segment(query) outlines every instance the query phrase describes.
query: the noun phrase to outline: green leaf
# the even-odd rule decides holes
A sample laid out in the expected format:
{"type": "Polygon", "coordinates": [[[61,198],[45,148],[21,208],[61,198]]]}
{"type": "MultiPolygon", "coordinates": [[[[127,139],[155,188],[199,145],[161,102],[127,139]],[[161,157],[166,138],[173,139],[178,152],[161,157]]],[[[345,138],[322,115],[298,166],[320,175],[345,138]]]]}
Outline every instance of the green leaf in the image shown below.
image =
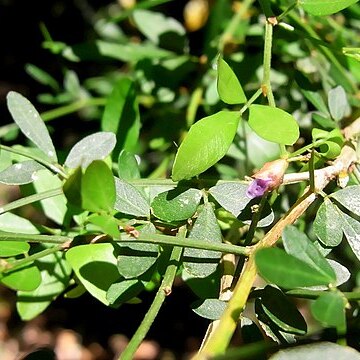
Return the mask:
{"type": "Polygon", "coordinates": [[[336,192],[331,194],[330,196],[333,200],[334,199],[351,212],[358,216],[360,216],[360,185],[352,185],[354,186],[349,186],[336,192]]]}
{"type": "MultiPolygon", "coordinates": [[[[274,213],[268,201],[266,201],[258,223],[257,222],[257,227],[266,227],[272,224],[275,218],[274,213]]],[[[257,199],[252,199],[246,206],[238,217],[238,221],[239,220],[245,224],[246,224],[250,225],[254,216],[254,213],[252,209],[254,205],[258,205],[259,203],[259,198],[257,199]]]]}
{"type": "Polygon", "coordinates": [[[83,208],[82,207],[81,191],[82,185],[82,180],[83,174],[82,170],[79,166],[68,178],[63,185],[63,191],[68,203],[69,204],[74,206],[79,209],[83,208]]]}
{"type": "Polygon", "coordinates": [[[328,104],[331,116],[335,121],[339,121],[345,117],[349,115],[350,115],[351,109],[347,99],[346,93],[344,89],[341,85],[340,85],[335,88],[330,90],[328,94],[328,104]]]}
{"type": "Polygon", "coordinates": [[[91,135],[87,136],[74,145],[70,151],[65,161],[65,165],[70,168],[76,168],[80,166],[85,169],[89,164],[95,160],[101,160],[108,156],[114,148],[116,143],[116,137],[114,133],[108,132],[98,132],[91,135]]]}
{"type": "Polygon", "coordinates": [[[336,275],[332,267],[308,237],[294,226],[286,226],[282,234],[282,238],[285,250],[289,254],[293,256],[306,263],[324,275],[324,277],[328,277],[328,281],[332,283],[336,281],[336,275]]]}
{"type": "Polygon", "coordinates": [[[240,117],[238,112],[221,111],[213,115],[204,118],[195,123],[190,129],[184,140],[181,144],[176,155],[172,171],[172,177],[174,181],[191,178],[203,172],[219,161],[227,152],[235,136],[240,117]]]}
{"type": "Polygon", "coordinates": [[[3,275],[1,279],[1,283],[14,290],[29,291],[35,290],[39,286],[41,282],[41,275],[39,270],[32,262],[31,264],[21,267],[15,269],[15,270],[3,275]]]}
{"type": "Polygon", "coordinates": [[[318,271],[306,263],[278,248],[267,248],[258,250],[255,256],[256,265],[261,276],[270,283],[273,283],[285,288],[293,288],[320,285],[327,285],[332,281],[329,281],[329,277],[318,271]]]}
{"type": "Polygon", "coordinates": [[[349,245],[356,256],[360,261],[360,222],[346,214],[342,212],[340,212],[339,211],[342,222],[342,229],[344,233],[349,245]]]}
{"type": "Polygon", "coordinates": [[[118,160],[118,174],[120,179],[126,181],[127,181],[140,178],[140,174],[139,167],[138,163],[134,154],[131,153],[126,150],[122,150],[119,155],[118,160]]]}
{"type": "Polygon", "coordinates": [[[281,144],[290,145],[294,144],[299,137],[299,127],[293,116],[281,109],[264,105],[252,104],[249,109],[249,125],[259,136],[266,140],[281,144]]]}
{"type": "MultiPolygon", "coordinates": [[[[0,228],[2,232],[15,232],[29,234],[39,234],[39,231],[35,225],[28,220],[17,215],[9,212],[5,213],[0,215],[0,228]]],[[[3,244],[2,240],[0,244],[3,244]]]]}
{"type": "Polygon", "coordinates": [[[145,198],[141,192],[136,188],[130,184],[115,177],[116,199],[114,207],[116,210],[126,214],[142,217],[150,217],[150,206],[145,198]]]}
{"type": "Polygon", "coordinates": [[[19,314],[22,320],[27,321],[32,319],[44,311],[68,286],[71,272],[71,269],[68,263],[63,259],[63,254],[55,253],[42,258],[43,259],[37,261],[38,266],[41,271],[41,283],[35,290],[26,292],[20,291],[17,294],[17,301],[16,306],[19,314]]]}
{"type": "Polygon", "coordinates": [[[297,360],[301,359],[306,360],[325,359],[348,360],[360,360],[360,353],[354,349],[346,346],[344,346],[329,342],[319,342],[307,345],[303,345],[292,347],[288,349],[279,351],[273,355],[268,359],[273,360],[297,360]]]}
{"type": "Polygon", "coordinates": [[[131,279],[127,280],[123,279],[117,282],[116,282],[110,286],[107,292],[107,299],[110,304],[115,304],[117,305],[128,301],[136,296],[143,290],[144,286],[140,280],[136,279],[131,279]]]}
{"type": "Polygon", "coordinates": [[[219,320],[226,307],[226,302],[222,301],[218,299],[204,299],[206,300],[201,300],[197,301],[191,305],[193,309],[194,312],[198,315],[204,318],[211,320],[219,320]]]}
{"type": "Polygon", "coordinates": [[[337,207],[327,198],[325,198],[324,201],[319,208],[313,225],[314,232],[319,239],[325,246],[332,247],[339,245],[343,238],[342,223],[341,217],[339,217],[339,211],[337,207]]]}
{"type": "Polygon", "coordinates": [[[298,3],[307,12],[312,15],[320,16],[324,16],[333,14],[342,10],[357,2],[359,0],[299,0],[298,3]]]}
{"type": "Polygon", "coordinates": [[[266,286],[261,292],[261,301],[257,298],[255,306],[259,320],[269,325],[269,320],[283,331],[298,335],[304,335],[307,331],[307,325],[303,317],[293,302],[288,299],[281,290],[271,286],[266,286]]]}
{"type": "Polygon", "coordinates": [[[48,131],[43,121],[35,108],[30,101],[20,94],[11,90],[7,96],[7,106],[14,120],[24,135],[28,138],[40,149],[44,152],[51,161],[57,162],[56,152],[48,131]]]}
{"type": "Polygon", "coordinates": [[[33,182],[36,178],[36,172],[42,169],[45,169],[44,166],[33,160],[27,160],[29,161],[20,162],[12,165],[4,170],[0,172],[0,183],[11,185],[18,185],[27,184],[33,182]]]}
{"type": "Polygon", "coordinates": [[[30,245],[29,244],[25,242],[9,241],[1,241],[0,244],[0,257],[10,257],[18,255],[27,253],[30,249],[30,245]]]}
{"type": "Polygon", "coordinates": [[[114,207],[116,196],[115,185],[115,181],[111,171],[104,161],[94,160],[87,168],[81,179],[81,189],[82,205],[83,209],[95,212],[104,210],[107,211],[111,211],[114,207]]]}
{"type": "Polygon", "coordinates": [[[324,115],[328,117],[330,116],[330,114],[326,105],[321,95],[318,91],[313,91],[307,90],[300,88],[301,91],[308,101],[310,101],[312,105],[324,115]]]}
{"type": "Polygon", "coordinates": [[[116,239],[120,239],[120,234],[118,226],[118,220],[110,215],[94,214],[93,214],[88,217],[88,221],[93,224],[99,226],[100,229],[105,233],[116,239]]]}
{"type": "Polygon", "coordinates": [[[57,92],[60,88],[58,83],[51,75],[40,68],[32,64],[26,64],[25,67],[25,71],[34,79],[43,85],[46,85],[50,87],[57,92]]]}
{"type": "MultiPolygon", "coordinates": [[[[159,255],[159,246],[154,244],[124,242],[116,244],[120,247],[117,266],[120,274],[127,279],[135,278],[141,275],[147,271],[156,262],[159,255]]],[[[157,231],[152,223],[149,223],[138,229],[142,234],[153,234],[157,231]]]]}
{"type": "Polygon", "coordinates": [[[116,134],[116,146],[114,150],[114,154],[116,157],[120,150],[124,149],[128,151],[135,151],[138,144],[138,140],[140,128],[140,117],[134,84],[129,78],[121,78],[115,85],[112,92],[108,98],[105,107],[101,123],[102,130],[116,134]]]}
{"type": "Polygon", "coordinates": [[[181,189],[178,188],[161,193],[155,197],[151,205],[152,211],[154,215],[161,220],[168,222],[178,221],[185,220],[191,218],[194,214],[199,204],[202,197],[202,194],[200,190],[191,188],[184,191],[181,189]]]}
{"type": "Polygon", "coordinates": [[[234,183],[229,182],[213,186],[208,191],[223,208],[231,213],[236,217],[237,217],[250,201],[249,197],[245,194],[248,188],[248,184],[234,183]]]}
{"type": "Polygon", "coordinates": [[[68,250],[66,254],[66,258],[69,262],[77,277],[90,294],[106,305],[111,304],[105,295],[112,284],[119,280],[120,275],[117,269],[117,260],[114,246],[109,243],[104,243],[102,244],[94,244],[77,246],[68,250]]]}
{"type": "MultiPolygon", "coordinates": [[[[183,255],[183,264],[186,271],[194,276],[204,278],[215,272],[219,263],[221,256],[220,252],[198,249],[185,248],[183,255]]],[[[222,243],[222,238],[221,231],[219,226],[211,203],[204,204],[204,206],[198,216],[193,227],[189,233],[189,237],[200,240],[199,242],[203,241],[205,246],[206,242],[222,243]]]]}
{"type": "Polygon", "coordinates": [[[317,320],[326,326],[335,327],[339,329],[345,330],[345,300],[343,296],[340,292],[325,292],[317,298],[311,305],[311,311],[316,320],[317,320]]]}
{"type": "Polygon", "coordinates": [[[229,65],[225,61],[222,57],[219,56],[217,66],[217,89],[220,99],[224,102],[228,104],[241,104],[246,102],[246,97],[239,81],[237,77],[229,65]]]}
{"type": "Polygon", "coordinates": [[[192,291],[196,296],[202,299],[215,298],[219,295],[220,287],[220,276],[221,278],[220,270],[219,266],[215,272],[206,277],[200,278],[193,275],[189,273],[183,268],[181,274],[182,278],[186,284],[192,291]]]}

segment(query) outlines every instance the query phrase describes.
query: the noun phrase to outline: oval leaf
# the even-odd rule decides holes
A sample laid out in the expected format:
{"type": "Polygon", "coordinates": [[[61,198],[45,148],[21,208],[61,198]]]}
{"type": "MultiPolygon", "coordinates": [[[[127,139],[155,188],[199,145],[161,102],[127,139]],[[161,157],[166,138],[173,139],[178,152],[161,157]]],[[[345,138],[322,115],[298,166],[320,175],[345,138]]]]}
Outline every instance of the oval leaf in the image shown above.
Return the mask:
{"type": "Polygon", "coordinates": [[[72,248],[66,253],[66,257],[75,273],[78,278],[90,294],[106,305],[110,305],[106,295],[108,290],[112,284],[119,280],[120,275],[117,269],[117,260],[114,251],[114,246],[108,242],[103,244],[98,244],[82,245],[72,248]]]}
{"type": "Polygon", "coordinates": [[[125,150],[122,150],[119,155],[118,160],[118,174],[120,179],[126,181],[134,179],[139,179],[140,177],[140,172],[138,163],[136,158],[135,155],[125,150]]]}
{"type": "Polygon", "coordinates": [[[21,185],[30,183],[36,180],[36,172],[42,169],[45,169],[44,166],[33,160],[21,162],[12,165],[4,170],[0,172],[0,183],[11,185],[21,185]]]}
{"type": "Polygon", "coordinates": [[[224,311],[226,307],[227,303],[218,299],[204,299],[206,300],[201,300],[196,302],[192,304],[193,310],[196,314],[204,318],[212,320],[219,320],[224,311]]]}
{"type": "Polygon", "coordinates": [[[240,117],[238,112],[221,111],[213,115],[204,118],[195,123],[190,129],[184,140],[181,144],[176,155],[172,171],[172,177],[174,181],[179,181],[183,179],[187,179],[197,175],[205,171],[221,159],[227,152],[231,144],[236,133],[240,117]]]}
{"type": "Polygon", "coordinates": [[[114,148],[116,143],[116,137],[114,133],[108,132],[98,132],[84,138],[74,145],[70,151],[65,161],[65,165],[70,168],[76,168],[80,166],[85,169],[92,162],[95,160],[101,160],[108,156],[114,148]]]}
{"type": "Polygon", "coordinates": [[[133,279],[125,280],[124,279],[120,281],[115,283],[110,286],[107,292],[107,299],[110,304],[120,304],[125,302],[133,298],[137,295],[142,291],[144,287],[142,282],[137,279],[133,279]]]}
{"type": "Polygon", "coordinates": [[[18,268],[13,271],[6,274],[1,278],[1,282],[5,285],[14,290],[31,291],[36,289],[40,285],[41,281],[41,275],[39,270],[33,263],[24,267],[18,268]]]}
{"type": "Polygon", "coordinates": [[[96,160],[89,165],[81,179],[81,189],[82,205],[83,209],[96,212],[104,210],[107,211],[111,211],[114,207],[116,195],[115,188],[115,181],[111,171],[107,165],[102,161],[96,160]]]}
{"type": "Polygon", "coordinates": [[[322,16],[329,15],[333,14],[342,10],[357,2],[359,0],[301,0],[297,2],[302,6],[305,11],[312,15],[322,16]]]}
{"type": "Polygon", "coordinates": [[[26,137],[28,138],[54,162],[57,162],[56,152],[48,131],[38,112],[28,99],[16,92],[10,91],[7,96],[7,106],[15,122],[26,137]]]}
{"type": "Polygon", "coordinates": [[[291,145],[295,143],[299,137],[299,127],[293,116],[281,109],[264,105],[252,104],[249,109],[249,125],[259,136],[266,140],[280,144],[291,145]]]}
{"type": "Polygon", "coordinates": [[[318,271],[306,263],[278,248],[267,248],[265,249],[260,249],[255,256],[256,265],[261,276],[270,283],[273,283],[285,288],[291,288],[321,285],[327,285],[332,281],[329,281],[329,277],[318,271]]]}
{"type": "Polygon", "coordinates": [[[358,216],[360,216],[360,185],[352,185],[354,186],[349,186],[336,192],[332,194],[331,193],[331,198],[335,199],[337,201],[351,212],[358,216]]]}
{"type": "MultiPolygon", "coordinates": [[[[12,213],[8,212],[7,213],[1,214],[0,217],[0,228],[2,232],[20,233],[33,234],[39,234],[39,231],[37,227],[28,220],[12,213]]],[[[1,240],[0,245],[1,243],[0,249],[3,243],[1,240]]]]}
{"type": "Polygon", "coordinates": [[[30,245],[29,244],[25,242],[9,241],[1,241],[0,244],[0,257],[9,257],[27,253],[30,249],[30,245]]]}
{"type": "Polygon", "coordinates": [[[164,221],[169,222],[185,220],[192,217],[196,210],[201,199],[202,195],[201,191],[197,189],[188,189],[184,191],[181,189],[176,188],[176,189],[171,190],[161,193],[155,197],[151,205],[154,216],[164,221]]]}
{"type": "Polygon", "coordinates": [[[231,68],[226,61],[219,56],[217,66],[217,89],[220,99],[224,102],[228,104],[241,104],[246,102],[246,97],[239,81],[237,77],[231,68]]]}
{"type": "Polygon", "coordinates": [[[346,116],[350,114],[351,110],[347,98],[346,93],[343,87],[339,85],[333,89],[330,90],[328,94],[328,104],[331,116],[335,121],[339,121],[346,116]]]}

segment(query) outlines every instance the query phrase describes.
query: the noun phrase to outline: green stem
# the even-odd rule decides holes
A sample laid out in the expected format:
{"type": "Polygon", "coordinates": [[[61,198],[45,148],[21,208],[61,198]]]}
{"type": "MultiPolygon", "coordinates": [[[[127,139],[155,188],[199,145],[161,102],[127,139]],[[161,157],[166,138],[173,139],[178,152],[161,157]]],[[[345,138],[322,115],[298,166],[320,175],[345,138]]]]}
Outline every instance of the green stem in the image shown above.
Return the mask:
{"type": "Polygon", "coordinates": [[[237,255],[243,255],[247,256],[250,251],[249,247],[241,247],[236,245],[220,243],[216,243],[205,241],[199,241],[198,239],[188,238],[180,238],[172,236],[167,235],[155,234],[142,234],[141,231],[138,238],[127,238],[123,237],[121,240],[114,240],[120,242],[129,242],[134,243],[138,242],[145,243],[151,243],[163,245],[168,246],[176,246],[208,250],[218,251],[224,253],[231,253],[237,255]]]}
{"type": "Polygon", "coordinates": [[[55,246],[36,253],[32,255],[28,256],[24,258],[7,264],[7,268],[6,268],[2,270],[2,274],[6,274],[16,270],[18,268],[26,264],[34,261],[53,253],[63,250],[63,244],[60,244],[55,246]]]}
{"type": "Polygon", "coordinates": [[[0,243],[1,245],[1,241],[9,241],[28,242],[47,243],[62,244],[62,245],[65,243],[73,240],[73,238],[71,237],[56,235],[29,234],[16,233],[4,232],[0,232],[0,243]]]}
{"type": "Polygon", "coordinates": [[[314,160],[314,149],[312,149],[311,154],[311,156],[309,162],[309,183],[311,193],[316,191],[315,186],[315,177],[314,160]]]}
{"type": "MultiPolygon", "coordinates": [[[[175,278],[182,254],[182,247],[174,247],[172,250],[164,277],[160,287],[149,309],[140,325],[130,341],[124,352],[120,355],[119,360],[129,360],[133,359],[133,356],[148,332],[167,296],[171,293],[171,289],[175,278]]],[[[178,237],[180,241],[185,240],[186,232],[186,228],[184,227],[179,229],[178,237]]]]}
{"type": "Polygon", "coordinates": [[[262,90],[260,89],[258,89],[247,102],[240,110],[240,115],[242,115],[250,106],[262,93],[262,90]]]}
{"type": "Polygon", "coordinates": [[[39,201],[49,198],[61,195],[63,194],[62,188],[56,188],[58,189],[53,189],[32,195],[19,199],[7,204],[0,208],[0,214],[4,213],[17,208],[39,201]]]}
{"type": "Polygon", "coordinates": [[[277,21],[279,22],[287,15],[298,5],[297,2],[295,2],[286,9],[278,16],[277,17],[277,21]]]}
{"type": "Polygon", "coordinates": [[[41,164],[47,168],[51,171],[57,174],[66,179],[68,177],[66,173],[61,170],[58,166],[60,166],[61,165],[51,163],[51,162],[44,159],[34,154],[27,152],[26,150],[13,148],[5,145],[0,144],[0,149],[6,151],[19,155],[23,156],[36,161],[37,162],[41,164]]]}

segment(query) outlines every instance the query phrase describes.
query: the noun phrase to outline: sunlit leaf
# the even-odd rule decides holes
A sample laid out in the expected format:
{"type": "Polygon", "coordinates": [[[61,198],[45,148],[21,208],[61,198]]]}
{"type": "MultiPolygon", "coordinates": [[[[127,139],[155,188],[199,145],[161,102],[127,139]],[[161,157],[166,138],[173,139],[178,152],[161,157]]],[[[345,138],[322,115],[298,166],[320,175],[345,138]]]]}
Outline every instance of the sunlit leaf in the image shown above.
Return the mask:
{"type": "Polygon", "coordinates": [[[27,160],[29,161],[20,162],[12,165],[4,170],[0,172],[0,183],[11,185],[18,185],[27,184],[32,182],[37,179],[36,172],[42,169],[45,169],[44,166],[33,160],[27,160]]]}
{"type": "Polygon", "coordinates": [[[134,155],[126,150],[122,150],[119,155],[118,160],[118,170],[119,178],[122,180],[127,181],[140,178],[140,174],[138,162],[137,161],[135,155],[134,155]]]}
{"type": "MultiPolygon", "coordinates": [[[[31,221],[13,213],[8,212],[0,215],[0,228],[2,232],[20,233],[27,234],[39,234],[39,231],[36,225],[34,225],[31,221]]],[[[3,246],[3,242],[1,240],[1,247],[3,246]]]]}
{"type": "Polygon", "coordinates": [[[19,267],[10,272],[5,274],[0,280],[3,284],[12,289],[16,290],[27,291],[31,291],[36,289],[40,285],[41,281],[41,275],[38,267],[33,264],[35,263],[31,263],[25,266],[19,267]]]}
{"type": "Polygon", "coordinates": [[[337,201],[351,212],[358,216],[360,216],[360,185],[352,185],[354,186],[349,186],[345,188],[331,194],[331,198],[336,200],[337,201]]]}
{"type": "Polygon", "coordinates": [[[298,2],[301,7],[307,12],[312,15],[322,16],[329,15],[333,14],[342,10],[357,2],[359,0],[299,0],[298,2]]]}
{"type": "Polygon", "coordinates": [[[218,299],[209,299],[211,298],[200,301],[198,301],[192,304],[193,311],[198,315],[204,318],[212,320],[217,320],[220,318],[226,307],[226,302],[222,301],[218,299]]]}
{"type": "Polygon", "coordinates": [[[9,241],[1,241],[0,252],[0,257],[8,257],[15,256],[20,254],[24,254],[28,252],[30,248],[29,244],[25,242],[9,241]]]}

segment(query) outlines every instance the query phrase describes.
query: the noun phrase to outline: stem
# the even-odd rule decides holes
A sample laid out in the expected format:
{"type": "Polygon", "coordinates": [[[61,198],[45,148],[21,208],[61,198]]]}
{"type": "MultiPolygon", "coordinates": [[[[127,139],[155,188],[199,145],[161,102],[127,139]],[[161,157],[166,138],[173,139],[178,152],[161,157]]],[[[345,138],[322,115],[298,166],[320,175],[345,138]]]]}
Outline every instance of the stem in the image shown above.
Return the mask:
{"type": "Polygon", "coordinates": [[[54,189],[48,190],[43,192],[28,196],[24,198],[19,199],[7,204],[0,208],[0,214],[2,214],[11,210],[39,201],[49,198],[61,195],[63,194],[62,188],[56,188],[58,189],[54,189]]]}
{"type": "Polygon", "coordinates": [[[64,247],[63,244],[59,244],[55,246],[36,253],[19,260],[9,263],[6,265],[7,267],[1,271],[3,275],[11,272],[17,270],[17,268],[23,266],[23,265],[39,259],[55,252],[63,250],[64,247]]]}
{"type": "Polygon", "coordinates": [[[163,245],[168,246],[176,246],[192,248],[207,250],[219,251],[223,253],[232,253],[238,255],[243,255],[247,256],[250,252],[249,247],[241,247],[236,245],[220,243],[216,243],[205,241],[199,241],[198,239],[188,238],[181,238],[167,235],[155,234],[141,234],[136,239],[132,238],[126,238],[124,237],[120,240],[114,240],[120,242],[129,242],[134,243],[138,242],[145,243],[151,243],[163,245]]]}
{"type": "Polygon", "coordinates": [[[277,17],[278,22],[279,22],[298,5],[297,2],[295,2],[286,9],[278,16],[277,17]]]}
{"type": "Polygon", "coordinates": [[[272,44],[273,30],[273,25],[268,21],[266,21],[265,28],[265,36],[263,64],[263,75],[262,88],[264,95],[268,98],[269,106],[276,107],[275,102],[271,86],[270,78],[271,68],[272,44]]]}
{"type": "Polygon", "coordinates": [[[73,240],[73,238],[71,237],[56,235],[52,235],[30,234],[12,233],[8,232],[0,232],[0,243],[1,245],[1,241],[11,241],[26,242],[49,243],[59,244],[64,245],[64,243],[68,242],[73,240]]]}
{"type": "Polygon", "coordinates": [[[27,151],[26,150],[13,148],[5,145],[0,144],[0,149],[6,151],[19,155],[23,156],[36,161],[37,162],[41,164],[51,171],[59,175],[65,179],[69,176],[65,173],[56,165],[45,159],[34,154],[32,154],[27,151]]]}
{"type": "MultiPolygon", "coordinates": [[[[140,325],[130,341],[124,352],[120,355],[119,360],[131,360],[142,341],[145,337],[158,313],[166,297],[170,294],[182,254],[182,247],[174,247],[170,256],[168,263],[169,264],[167,268],[161,285],[149,309],[140,325]]],[[[181,240],[185,240],[186,232],[186,227],[179,228],[178,238],[181,240]]]]}
{"type": "Polygon", "coordinates": [[[247,102],[240,110],[240,115],[242,115],[250,106],[257,98],[261,95],[262,91],[261,89],[258,89],[247,102]]]}

